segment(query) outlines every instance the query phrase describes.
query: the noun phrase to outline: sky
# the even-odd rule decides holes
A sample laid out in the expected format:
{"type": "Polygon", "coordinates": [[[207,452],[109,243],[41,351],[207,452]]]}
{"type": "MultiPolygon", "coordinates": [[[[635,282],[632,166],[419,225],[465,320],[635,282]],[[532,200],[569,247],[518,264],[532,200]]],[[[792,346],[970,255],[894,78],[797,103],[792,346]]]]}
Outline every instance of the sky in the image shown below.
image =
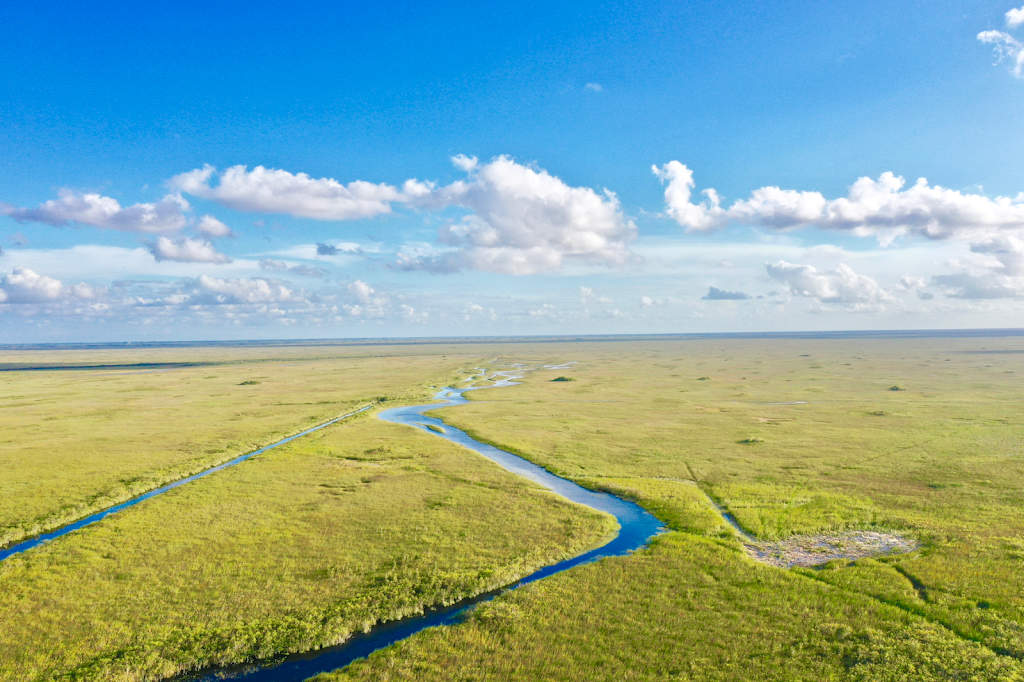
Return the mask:
{"type": "Polygon", "coordinates": [[[122,3],[86,2],[0,5],[6,42],[0,58],[0,343],[856,330],[1024,327],[1024,8],[1014,2],[753,2],[122,3]]]}

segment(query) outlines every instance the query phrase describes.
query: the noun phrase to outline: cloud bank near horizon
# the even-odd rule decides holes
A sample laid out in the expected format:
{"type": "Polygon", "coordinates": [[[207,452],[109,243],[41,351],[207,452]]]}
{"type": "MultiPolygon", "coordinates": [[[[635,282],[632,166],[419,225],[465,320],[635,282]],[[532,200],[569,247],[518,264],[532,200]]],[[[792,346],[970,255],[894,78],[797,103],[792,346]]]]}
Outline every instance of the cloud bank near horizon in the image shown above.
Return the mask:
{"type": "Polygon", "coordinates": [[[1007,231],[1024,231],[1024,191],[1014,198],[1002,197],[990,198],[977,194],[967,194],[930,184],[923,177],[906,190],[904,178],[887,171],[876,180],[862,176],[852,185],[847,196],[828,200],[820,192],[783,189],[777,186],[768,186],[753,190],[749,198],[737,200],[726,209],[715,189],[703,189],[704,200],[694,204],[691,199],[696,185],[692,170],[678,161],[671,161],[660,167],[653,166],[652,171],[666,186],[664,194],[667,215],[689,231],[708,233],[723,229],[730,223],[738,223],[782,231],[813,227],[847,232],[859,237],[875,236],[881,244],[890,244],[899,236],[919,236],[935,240],[980,238],[1007,231]]]}

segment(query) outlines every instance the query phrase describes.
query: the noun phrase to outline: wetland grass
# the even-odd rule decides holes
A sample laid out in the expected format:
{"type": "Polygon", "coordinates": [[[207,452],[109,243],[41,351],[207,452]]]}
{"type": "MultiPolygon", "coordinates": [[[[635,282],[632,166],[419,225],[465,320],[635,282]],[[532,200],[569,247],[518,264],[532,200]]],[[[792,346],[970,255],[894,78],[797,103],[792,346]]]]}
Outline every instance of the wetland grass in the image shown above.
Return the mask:
{"type": "Polygon", "coordinates": [[[400,400],[420,400],[433,393],[426,386],[453,378],[465,354],[443,359],[439,353],[390,348],[334,349],[272,348],[252,349],[204,348],[110,352],[90,354],[80,351],[0,352],[0,362],[13,370],[3,372],[0,391],[0,546],[52,529],[169,482],[180,479],[372,402],[378,390],[400,400]],[[84,365],[101,368],[29,370],[25,367],[80,367],[84,365]],[[165,371],[138,371],[139,366],[173,366],[165,371]]]}
{"type": "Polygon", "coordinates": [[[508,584],[540,567],[599,545],[614,529],[612,518],[566,502],[461,448],[406,427],[380,421],[365,413],[171,492],[0,564],[0,680],[154,680],[206,666],[270,657],[336,643],[380,620],[398,618],[508,584]]]}
{"type": "Polygon", "coordinates": [[[464,625],[424,632],[321,680],[778,680],[1020,680],[1024,678],[1024,423],[1020,408],[1024,388],[1012,377],[1024,369],[1015,353],[991,354],[978,345],[1021,350],[1020,338],[997,339],[723,340],[535,347],[536,357],[574,364],[577,382],[554,393],[548,372],[528,373],[521,387],[473,393],[470,405],[434,413],[457,427],[591,488],[617,491],[651,510],[673,529],[646,551],[569,571],[481,606],[464,625]],[[849,538],[888,530],[921,543],[922,549],[905,554],[832,560],[816,568],[779,568],[753,560],[700,491],[710,494],[758,542],[783,548],[802,538],[849,538]],[[751,448],[750,428],[756,425],[772,434],[751,448]],[[716,377],[681,391],[687,376],[716,377]]]}

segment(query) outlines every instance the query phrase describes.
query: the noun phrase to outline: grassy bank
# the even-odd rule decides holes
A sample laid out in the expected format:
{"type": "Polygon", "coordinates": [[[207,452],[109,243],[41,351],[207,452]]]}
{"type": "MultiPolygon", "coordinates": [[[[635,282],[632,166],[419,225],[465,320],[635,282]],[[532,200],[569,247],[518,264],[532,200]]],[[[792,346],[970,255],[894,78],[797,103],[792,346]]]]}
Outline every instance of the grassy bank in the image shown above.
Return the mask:
{"type": "Polygon", "coordinates": [[[1024,654],[1024,516],[1024,420],[1021,410],[1024,345],[1018,338],[983,339],[727,340],[536,346],[533,357],[506,356],[517,361],[572,361],[573,382],[551,382],[567,370],[530,373],[521,387],[472,393],[474,404],[439,412],[450,423],[585,485],[622,492],[655,512],[676,530],[645,553],[572,571],[483,607],[466,625],[424,633],[335,675],[336,679],[1021,679],[1024,654]],[[849,529],[895,529],[920,539],[924,549],[906,556],[833,563],[821,569],[780,569],[757,564],[743,554],[701,493],[701,489],[727,508],[747,531],[764,540],[849,529]]]}
{"type": "Polygon", "coordinates": [[[65,351],[0,353],[0,365],[23,369],[0,373],[0,542],[0,546],[51,529],[155,487],[217,464],[385,396],[395,400],[419,400],[433,393],[428,387],[457,379],[456,369],[477,356],[444,348],[375,348],[369,349],[233,349],[213,348],[104,352],[65,351]],[[101,368],[34,371],[23,368],[83,365],[101,368]]]}
{"type": "Polygon", "coordinates": [[[613,520],[565,502],[508,473],[475,454],[408,427],[386,423],[364,414],[161,496],[52,543],[0,563],[0,680],[151,680],[214,663],[227,663],[309,649],[337,642],[375,622],[417,612],[426,605],[451,602],[507,583],[539,567],[597,544],[612,531],[613,520]]]}

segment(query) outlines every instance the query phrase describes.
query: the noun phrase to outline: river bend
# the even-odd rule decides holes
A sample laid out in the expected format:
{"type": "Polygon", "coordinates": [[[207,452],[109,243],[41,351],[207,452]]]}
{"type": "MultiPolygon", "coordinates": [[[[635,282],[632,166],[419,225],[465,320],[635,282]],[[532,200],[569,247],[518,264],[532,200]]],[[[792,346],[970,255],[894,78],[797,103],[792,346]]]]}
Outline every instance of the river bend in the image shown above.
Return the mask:
{"type": "MultiPolygon", "coordinates": [[[[365,633],[357,633],[341,644],[287,657],[274,662],[241,665],[201,671],[174,678],[181,681],[212,682],[228,679],[250,682],[299,682],[317,674],[337,669],[430,627],[456,624],[473,605],[489,600],[502,593],[600,558],[626,555],[647,545],[651,538],[665,530],[663,524],[640,506],[607,493],[590,491],[568,480],[561,478],[522,458],[471,438],[468,434],[426,414],[430,410],[467,403],[465,392],[476,388],[444,388],[434,398],[443,402],[387,409],[377,415],[381,420],[411,426],[475,451],[513,473],[528,479],[569,500],[613,515],[621,526],[617,536],[602,546],[570,559],[545,567],[504,588],[470,598],[445,607],[427,608],[423,614],[378,624],[365,633]],[[443,431],[432,430],[429,426],[437,427],[443,431]]],[[[492,388],[515,385],[508,377],[512,372],[498,372],[505,377],[495,382],[492,388]]]]}

